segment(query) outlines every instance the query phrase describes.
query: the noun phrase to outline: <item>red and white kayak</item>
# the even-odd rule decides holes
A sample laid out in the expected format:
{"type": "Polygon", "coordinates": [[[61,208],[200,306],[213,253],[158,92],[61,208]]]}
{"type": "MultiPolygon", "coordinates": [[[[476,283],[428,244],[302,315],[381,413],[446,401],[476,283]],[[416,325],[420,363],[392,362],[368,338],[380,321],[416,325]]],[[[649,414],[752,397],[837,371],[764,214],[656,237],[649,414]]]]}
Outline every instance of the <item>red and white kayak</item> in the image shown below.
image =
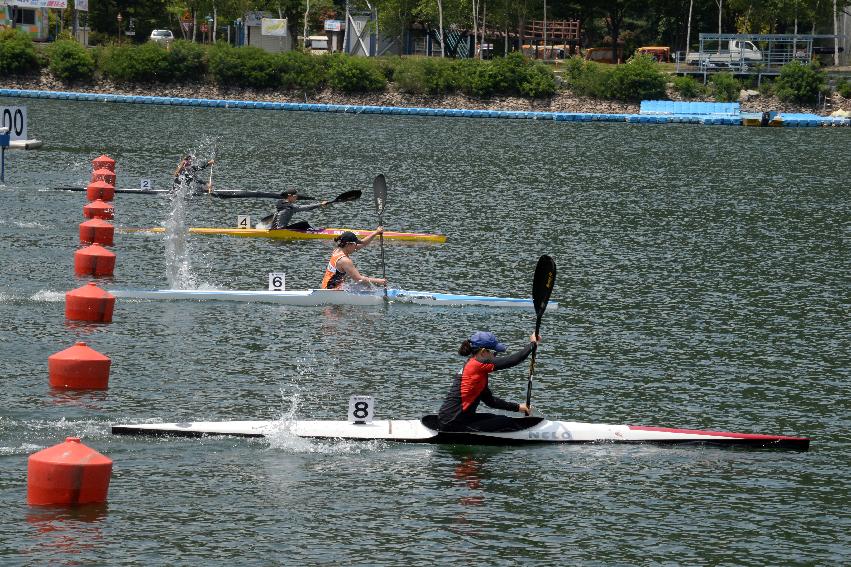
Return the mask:
{"type": "Polygon", "coordinates": [[[600,443],[709,445],[808,451],[810,439],[800,437],[627,425],[618,425],[549,420],[538,417],[514,418],[509,431],[449,432],[437,431],[437,417],[431,414],[420,420],[376,420],[369,423],[357,423],[342,421],[238,421],[125,424],[112,426],[112,433],[118,435],[143,435],[196,437],[217,435],[255,437],[290,435],[306,438],[362,440],[382,440],[399,442],[486,445],[501,445],[559,443],[600,443]]]}

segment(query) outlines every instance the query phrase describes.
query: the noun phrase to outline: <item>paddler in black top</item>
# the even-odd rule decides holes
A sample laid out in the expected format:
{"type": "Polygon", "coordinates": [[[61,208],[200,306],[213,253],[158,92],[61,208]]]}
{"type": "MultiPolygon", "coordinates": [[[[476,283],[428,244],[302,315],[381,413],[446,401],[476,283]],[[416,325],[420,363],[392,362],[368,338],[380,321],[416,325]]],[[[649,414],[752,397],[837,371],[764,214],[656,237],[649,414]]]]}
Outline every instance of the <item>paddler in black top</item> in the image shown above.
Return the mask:
{"type": "Polygon", "coordinates": [[[298,194],[296,189],[291,188],[281,192],[281,198],[276,204],[276,211],[270,225],[270,229],[278,229],[289,228],[299,230],[306,230],[310,228],[310,225],[304,221],[291,225],[290,222],[295,212],[302,212],[312,210],[329,205],[329,201],[320,201],[322,202],[306,205],[297,205],[298,194]]]}
{"type": "Polygon", "coordinates": [[[195,164],[192,155],[190,154],[184,157],[177,167],[174,173],[173,187],[173,191],[177,191],[182,183],[193,191],[193,193],[202,192],[202,189],[195,186],[195,184],[200,182],[195,179],[196,173],[214,164],[215,160],[211,159],[202,164],[195,164]]]}
{"type": "Polygon", "coordinates": [[[444,431],[508,431],[516,429],[516,420],[508,416],[475,412],[480,402],[492,408],[529,414],[531,409],[524,404],[509,402],[494,396],[489,387],[489,374],[494,371],[513,367],[527,358],[532,351],[533,345],[540,342],[541,338],[532,333],[529,344],[521,350],[509,356],[496,357],[494,353],[501,353],[507,350],[505,345],[499,342],[494,333],[479,331],[463,342],[458,350],[460,355],[469,357],[462,370],[455,376],[448,393],[438,413],[439,430],[444,431]]]}

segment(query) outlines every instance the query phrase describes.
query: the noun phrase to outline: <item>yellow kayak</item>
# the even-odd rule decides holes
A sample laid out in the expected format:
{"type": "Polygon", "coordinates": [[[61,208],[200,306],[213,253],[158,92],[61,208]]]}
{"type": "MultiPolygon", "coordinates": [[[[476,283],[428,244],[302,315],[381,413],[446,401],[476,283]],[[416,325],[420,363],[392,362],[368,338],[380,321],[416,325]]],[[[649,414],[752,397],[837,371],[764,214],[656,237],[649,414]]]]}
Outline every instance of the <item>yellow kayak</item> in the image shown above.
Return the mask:
{"type": "MultiPolygon", "coordinates": [[[[272,229],[209,228],[197,228],[189,228],[189,233],[207,235],[220,235],[253,238],[268,238],[284,240],[321,239],[332,239],[346,231],[351,231],[361,238],[368,236],[373,230],[365,230],[341,228],[330,228],[310,230],[272,229]]],[[[383,235],[385,239],[390,240],[430,243],[446,243],[446,236],[439,234],[416,233],[385,231],[383,235]]],[[[127,228],[119,230],[123,232],[142,232],[161,233],[166,230],[160,226],[153,228],[127,228]]]]}

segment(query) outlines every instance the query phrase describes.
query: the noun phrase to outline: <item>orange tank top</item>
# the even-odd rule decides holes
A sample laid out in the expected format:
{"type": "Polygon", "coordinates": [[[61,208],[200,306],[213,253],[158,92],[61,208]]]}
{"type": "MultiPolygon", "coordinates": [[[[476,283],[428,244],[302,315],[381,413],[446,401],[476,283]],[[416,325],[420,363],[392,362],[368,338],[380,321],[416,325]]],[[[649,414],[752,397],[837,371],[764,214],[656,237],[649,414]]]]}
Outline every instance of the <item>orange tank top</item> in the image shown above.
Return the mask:
{"type": "Polygon", "coordinates": [[[343,250],[339,248],[336,248],[332,254],[325,271],[321,286],[322,289],[341,289],[345,280],[346,275],[344,271],[338,270],[337,265],[338,261],[346,255],[343,250]]]}

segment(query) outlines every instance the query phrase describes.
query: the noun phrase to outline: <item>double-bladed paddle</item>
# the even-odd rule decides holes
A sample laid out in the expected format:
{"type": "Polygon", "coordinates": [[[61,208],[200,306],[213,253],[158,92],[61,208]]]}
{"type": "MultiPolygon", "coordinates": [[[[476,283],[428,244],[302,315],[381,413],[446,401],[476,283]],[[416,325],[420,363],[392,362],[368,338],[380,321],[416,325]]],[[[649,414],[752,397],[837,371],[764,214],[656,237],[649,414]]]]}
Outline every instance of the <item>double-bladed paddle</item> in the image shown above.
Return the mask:
{"type": "MultiPolygon", "coordinates": [[[[556,266],[554,261],[549,255],[542,255],[539,259],[534,274],[532,296],[536,315],[535,336],[538,337],[542,318],[550,298],[556,275],[556,266]]],[[[532,349],[529,375],[527,384],[526,403],[528,409],[530,406],[531,400],[532,380],[535,364],[537,348],[537,343],[535,343],[532,349]]]]}
{"type": "MultiPolygon", "coordinates": [[[[362,190],[351,190],[343,193],[328,203],[329,204],[354,201],[359,199],[362,194],[362,190]]],[[[260,219],[258,224],[263,225],[269,225],[274,217],[275,213],[272,213],[260,219]]]]}
{"type": "MultiPolygon", "coordinates": [[[[374,178],[373,185],[374,198],[376,211],[378,215],[378,220],[379,226],[383,226],[383,214],[386,204],[386,195],[387,191],[385,178],[383,174],[380,174],[374,178]]],[[[380,244],[382,271],[382,278],[385,280],[384,285],[384,290],[385,300],[388,296],[386,280],[386,270],[383,240],[383,234],[379,234],[380,244]]]]}

